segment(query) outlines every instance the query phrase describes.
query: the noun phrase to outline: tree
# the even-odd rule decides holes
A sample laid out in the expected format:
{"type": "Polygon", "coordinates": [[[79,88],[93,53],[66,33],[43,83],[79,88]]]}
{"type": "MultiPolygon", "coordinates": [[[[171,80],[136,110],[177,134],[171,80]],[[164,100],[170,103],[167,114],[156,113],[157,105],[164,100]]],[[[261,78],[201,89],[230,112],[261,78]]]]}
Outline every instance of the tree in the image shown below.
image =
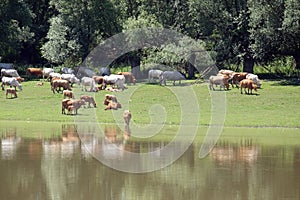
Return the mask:
{"type": "Polygon", "coordinates": [[[289,56],[293,56],[296,62],[296,68],[300,69],[300,26],[300,4],[299,0],[284,0],[286,1],[278,0],[271,1],[257,0],[249,0],[249,5],[251,13],[251,17],[250,24],[251,37],[253,41],[252,48],[255,52],[255,56],[259,61],[264,62],[272,61],[277,57],[291,55],[289,56]]]}
{"type": "Polygon", "coordinates": [[[0,25],[0,59],[5,62],[15,62],[19,60],[21,51],[24,46],[24,42],[31,40],[34,34],[30,31],[30,26],[32,23],[32,14],[28,6],[24,1],[14,0],[2,0],[0,3],[0,14],[1,18],[0,25]]]}
{"type": "MultiPolygon", "coordinates": [[[[136,36],[135,32],[130,33],[130,30],[141,28],[147,29],[148,27],[155,28],[162,28],[162,25],[158,22],[154,15],[151,15],[145,12],[142,12],[137,18],[133,17],[127,18],[129,19],[125,21],[123,25],[123,30],[125,30],[129,31],[129,34],[127,34],[127,42],[130,46],[138,41],[143,40],[144,39],[139,37],[144,37],[147,35],[151,35],[151,33],[148,33],[146,29],[144,35],[142,34],[137,34],[136,36]]],[[[128,53],[126,56],[128,59],[131,66],[131,70],[135,77],[140,78],[141,76],[140,66],[141,62],[142,56],[147,54],[146,51],[150,50],[148,49],[138,49],[133,52],[128,53]]]]}
{"type": "Polygon", "coordinates": [[[86,1],[76,0],[71,3],[66,0],[51,0],[50,4],[55,9],[58,14],[52,17],[50,21],[50,28],[47,35],[48,41],[41,47],[43,57],[52,62],[58,64],[66,64],[75,65],[81,63],[85,57],[89,54],[92,49],[98,45],[100,41],[116,33],[119,29],[118,25],[116,22],[116,13],[112,4],[107,0],[88,0],[86,1]]]}

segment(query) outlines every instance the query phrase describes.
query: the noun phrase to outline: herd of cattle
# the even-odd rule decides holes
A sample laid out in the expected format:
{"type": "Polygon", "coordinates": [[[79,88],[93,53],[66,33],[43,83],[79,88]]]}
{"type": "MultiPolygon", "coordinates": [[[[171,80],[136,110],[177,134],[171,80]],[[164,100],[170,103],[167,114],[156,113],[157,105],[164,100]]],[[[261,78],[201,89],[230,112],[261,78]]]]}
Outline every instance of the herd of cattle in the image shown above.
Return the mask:
{"type": "MultiPolygon", "coordinates": [[[[81,86],[82,91],[96,92],[100,90],[106,90],[112,92],[125,90],[125,83],[130,83],[135,84],[136,80],[132,73],[128,72],[120,72],[117,74],[112,74],[101,76],[93,75],[92,77],[84,76],[80,79],[75,75],[73,70],[69,68],[62,68],[60,73],[55,72],[53,68],[46,68],[42,69],[38,68],[28,68],[25,74],[29,77],[43,78],[44,81],[50,81],[51,91],[54,93],[63,93],[62,108],[62,114],[78,114],[78,109],[85,105],[96,107],[96,103],[93,97],[88,95],[84,95],[80,96],[80,99],[75,99],[74,94],[72,90],[74,84],[82,85],[81,86]]],[[[17,88],[22,91],[22,87],[21,83],[25,79],[20,77],[18,72],[14,69],[1,69],[1,77],[2,85],[1,83],[2,90],[5,90],[5,85],[11,86],[6,89],[6,99],[8,94],[11,94],[11,97],[17,98],[17,88]]],[[[105,110],[115,109],[121,108],[121,104],[117,100],[115,96],[107,94],[105,97],[103,104],[106,106],[105,110]]],[[[37,86],[43,86],[44,82],[41,81],[37,83],[37,86]]]]}
{"type": "MultiPolygon", "coordinates": [[[[236,87],[240,87],[240,91],[242,95],[243,93],[243,88],[246,94],[252,94],[252,90],[258,91],[256,89],[261,87],[261,82],[257,75],[251,73],[245,72],[235,72],[231,70],[226,70],[222,69],[221,71],[220,69],[217,75],[213,75],[209,77],[209,86],[210,90],[215,90],[214,85],[219,86],[220,86],[220,91],[223,87],[224,90],[229,90],[229,86],[231,82],[232,88],[236,87]]],[[[158,79],[161,85],[163,84],[166,85],[166,81],[169,80],[169,81],[173,81],[173,85],[175,85],[175,81],[179,81],[180,84],[181,80],[186,80],[185,76],[181,72],[175,71],[150,70],[148,74],[148,81],[152,83],[154,79],[158,79]]]]}
{"type": "MultiPolygon", "coordinates": [[[[96,92],[100,90],[106,90],[112,92],[121,91],[125,89],[125,83],[136,84],[136,79],[131,72],[120,72],[117,74],[113,74],[101,75],[91,74],[91,77],[87,76],[79,77],[74,74],[74,70],[70,68],[62,68],[60,73],[55,72],[53,68],[46,68],[42,69],[38,68],[28,68],[26,73],[28,77],[32,77],[43,78],[44,81],[50,81],[51,91],[55,93],[63,92],[62,109],[62,114],[70,114],[72,113],[77,114],[79,108],[87,103],[89,108],[92,104],[95,108],[96,106],[95,100],[91,96],[83,95],[79,99],[75,99],[72,90],[73,85],[76,84],[80,85],[82,91],[96,92]],[[66,109],[68,113],[65,112],[66,109]]],[[[252,94],[252,90],[256,90],[262,85],[257,75],[244,72],[235,72],[231,70],[220,70],[218,74],[209,78],[209,89],[214,90],[214,85],[220,86],[220,89],[228,90],[230,84],[234,87],[240,87],[240,91],[242,94],[244,88],[245,93],[252,94]]],[[[6,99],[9,93],[17,99],[17,89],[22,90],[21,82],[24,80],[15,69],[1,69],[2,84],[1,85],[3,91],[5,85],[11,86],[6,89],[6,99]]],[[[156,69],[153,69],[148,71],[148,82],[151,83],[158,79],[160,85],[166,85],[166,81],[173,81],[174,86],[176,81],[186,80],[185,75],[177,71],[164,71],[156,69]]],[[[115,109],[115,110],[122,107],[114,95],[107,94],[104,100],[105,110],[115,109]]],[[[40,82],[36,84],[42,86],[44,82],[40,82]]]]}
{"type": "Polygon", "coordinates": [[[231,70],[220,70],[216,76],[210,76],[209,81],[209,86],[211,90],[214,90],[214,85],[219,85],[221,91],[221,88],[229,90],[229,83],[231,83],[233,89],[235,85],[235,87],[240,87],[240,91],[242,95],[243,93],[243,88],[246,94],[252,94],[252,90],[258,91],[256,89],[261,87],[261,82],[257,75],[251,73],[245,72],[235,72],[231,70]]]}

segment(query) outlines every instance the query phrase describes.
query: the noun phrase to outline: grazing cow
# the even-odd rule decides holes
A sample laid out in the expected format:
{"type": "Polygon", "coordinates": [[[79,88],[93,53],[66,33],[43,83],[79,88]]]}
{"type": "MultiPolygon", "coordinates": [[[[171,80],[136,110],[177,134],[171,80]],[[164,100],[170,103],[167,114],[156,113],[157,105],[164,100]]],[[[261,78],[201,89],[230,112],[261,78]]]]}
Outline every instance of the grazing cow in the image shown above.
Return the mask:
{"type": "Polygon", "coordinates": [[[83,95],[79,98],[82,100],[86,102],[87,104],[88,102],[88,107],[91,107],[90,104],[93,104],[94,107],[96,107],[96,103],[93,97],[87,95],[83,95]]]}
{"type": "Polygon", "coordinates": [[[57,93],[60,93],[58,92],[62,89],[60,88],[63,88],[63,90],[72,90],[68,81],[66,80],[58,79],[56,79],[52,81],[51,84],[51,89],[53,92],[54,94],[56,89],[57,93]]]}
{"type": "Polygon", "coordinates": [[[20,83],[24,81],[24,78],[23,78],[19,76],[17,77],[13,77],[20,83]]]}
{"type": "Polygon", "coordinates": [[[246,79],[246,77],[248,73],[246,72],[234,72],[232,78],[232,88],[234,83],[236,86],[237,88],[239,83],[239,82],[244,79],[246,79]]]}
{"type": "Polygon", "coordinates": [[[1,77],[5,77],[3,76],[10,77],[20,77],[17,71],[18,70],[12,69],[1,69],[1,77]]]}
{"type": "Polygon", "coordinates": [[[7,88],[6,91],[6,97],[7,99],[7,95],[10,94],[11,94],[11,99],[13,94],[15,99],[16,97],[17,99],[17,94],[16,89],[12,88],[7,88]]]}
{"type": "Polygon", "coordinates": [[[67,109],[71,106],[74,106],[72,107],[71,107],[73,112],[74,109],[76,115],[77,113],[78,115],[78,110],[81,106],[85,104],[86,103],[82,100],[75,100],[67,99],[63,99],[62,102],[62,114],[66,114],[65,111],[66,108],[69,112],[69,109],[67,109]]]}
{"type": "Polygon", "coordinates": [[[259,89],[261,87],[261,83],[259,77],[258,79],[258,75],[253,74],[249,73],[248,75],[247,73],[246,79],[248,79],[253,80],[253,81],[257,86],[259,89]]]}
{"type": "Polygon", "coordinates": [[[130,126],[129,125],[131,118],[131,112],[129,110],[125,110],[123,113],[123,118],[126,126],[130,126]]]}
{"type": "Polygon", "coordinates": [[[26,73],[29,77],[34,76],[38,78],[43,76],[43,70],[39,68],[28,68],[26,72],[26,73]]]}
{"type": "Polygon", "coordinates": [[[66,80],[70,82],[71,86],[72,88],[74,83],[76,84],[80,84],[80,80],[73,74],[61,74],[60,78],[66,80]]]}
{"type": "Polygon", "coordinates": [[[103,78],[104,80],[103,86],[104,85],[105,88],[106,86],[107,85],[114,85],[118,87],[120,89],[124,90],[125,88],[125,77],[124,75],[120,75],[112,74],[108,76],[104,76],[103,78]]]}
{"type": "Polygon", "coordinates": [[[136,79],[132,73],[130,72],[119,72],[118,75],[124,75],[126,83],[133,83],[135,86],[136,82],[136,79]]]}
{"type": "Polygon", "coordinates": [[[186,80],[185,76],[181,73],[178,71],[164,71],[162,75],[161,84],[165,84],[166,86],[166,81],[168,80],[173,81],[173,85],[175,85],[175,81],[179,81],[179,84],[181,84],[181,80],[186,80]]]}
{"type": "Polygon", "coordinates": [[[74,74],[75,71],[71,68],[63,67],[61,69],[61,73],[64,74],[74,74]]]}
{"type": "Polygon", "coordinates": [[[97,92],[98,90],[98,88],[96,84],[94,79],[89,77],[83,77],[81,80],[82,87],[82,91],[87,91],[86,87],[89,86],[90,88],[90,90],[88,91],[93,92],[97,92]]]}
{"type": "Polygon", "coordinates": [[[214,90],[213,84],[214,85],[220,85],[220,91],[222,87],[223,87],[225,91],[225,86],[228,91],[229,87],[228,79],[222,76],[210,76],[209,81],[209,86],[210,90],[214,90]]]}
{"type": "Polygon", "coordinates": [[[54,72],[54,69],[52,68],[43,68],[42,73],[43,71],[43,79],[48,78],[46,79],[51,78],[49,76],[51,75],[49,74],[54,72]]]}
{"type": "Polygon", "coordinates": [[[4,85],[9,85],[10,87],[14,87],[16,89],[17,86],[19,90],[22,90],[22,85],[17,81],[15,77],[2,77],[2,82],[1,86],[3,91],[4,91],[4,85]]]}
{"type": "Polygon", "coordinates": [[[155,69],[151,69],[153,70],[149,70],[148,75],[148,81],[149,83],[154,81],[154,79],[159,79],[159,82],[161,82],[162,78],[163,71],[155,69]]]}
{"type": "Polygon", "coordinates": [[[241,81],[240,84],[240,90],[242,95],[243,93],[242,89],[244,88],[244,92],[247,94],[252,94],[252,92],[253,88],[256,92],[257,91],[257,87],[254,82],[255,81],[253,81],[249,79],[245,79],[241,81]],[[248,89],[248,92],[245,90],[248,89]]]}
{"type": "Polygon", "coordinates": [[[63,98],[65,99],[67,96],[69,99],[73,98],[74,100],[75,96],[74,98],[74,93],[72,91],[68,90],[63,90],[63,98]]]}

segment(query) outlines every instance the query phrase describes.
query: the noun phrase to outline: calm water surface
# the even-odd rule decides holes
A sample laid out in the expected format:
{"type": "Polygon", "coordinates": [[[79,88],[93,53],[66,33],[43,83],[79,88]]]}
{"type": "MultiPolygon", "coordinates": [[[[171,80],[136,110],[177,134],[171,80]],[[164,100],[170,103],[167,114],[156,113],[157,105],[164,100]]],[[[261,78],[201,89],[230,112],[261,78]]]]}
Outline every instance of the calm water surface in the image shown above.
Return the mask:
{"type": "Polygon", "coordinates": [[[104,142],[112,142],[122,146],[122,150],[136,152],[151,151],[165,144],[161,142],[132,141],[130,138],[124,142],[124,137],[118,128],[110,127],[106,129],[105,137],[101,138],[86,136],[90,142],[83,145],[77,134],[73,125],[63,125],[59,128],[55,127],[38,128],[29,126],[23,127],[0,127],[1,142],[0,147],[0,199],[27,200],[39,199],[72,200],[82,199],[86,200],[119,199],[150,199],[157,200],[182,199],[186,200],[191,199],[229,199],[300,199],[300,137],[295,137],[295,129],[291,135],[288,130],[281,134],[283,138],[292,137],[291,142],[278,138],[269,138],[275,142],[265,142],[255,137],[243,137],[239,138],[221,137],[214,149],[204,160],[198,158],[201,142],[194,142],[183,156],[171,165],[155,172],[140,174],[133,174],[120,172],[105,166],[91,156],[87,150],[100,149],[117,161],[122,163],[122,155],[111,152],[109,148],[105,148],[104,142]]]}

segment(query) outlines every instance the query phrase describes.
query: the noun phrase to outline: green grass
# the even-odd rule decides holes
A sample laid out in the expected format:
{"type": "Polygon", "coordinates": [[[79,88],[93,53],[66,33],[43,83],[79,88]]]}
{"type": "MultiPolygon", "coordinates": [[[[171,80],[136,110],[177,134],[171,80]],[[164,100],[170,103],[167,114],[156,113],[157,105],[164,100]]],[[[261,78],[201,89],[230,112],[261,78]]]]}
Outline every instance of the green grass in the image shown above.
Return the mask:
{"type": "MultiPolygon", "coordinates": [[[[300,127],[300,97],[299,86],[284,84],[278,81],[264,81],[261,89],[258,90],[258,95],[241,95],[238,89],[234,88],[226,92],[226,113],[225,126],[230,127],[238,127],[242,126],[249,127],[300,127]]],[[[189,92],[189,86],[178,86],[162,87],[158,85],[150,84],[140,83],[135,86],[131,85],[124,92],[114,93],[122,104],[123,108],[116,111],[105,111],[103,103],[104,95],[110,92],[102,91],[95,93],[82,92],[77,85],[75,89],[78,98],[80,94],[84,93],[95,96],[97,108],[83,108],[79,110],[79,117],[84,116],[86,112],[94,113],[98,122],[103,123],[115,123],[115,118],[122,116],[123,110],[128,109],[132,112],[132,120],[140,126],[144,126],[152,121],[152,123],[171,125],[179,125],[181,121],[182,108],[179,104],[180,101],[176,95],[187,95],[189,92]]],[[[44,121],[69,123],[74,121],[74,116],[61,115],[61,106],[62,94],[53,94],[48,81],[42,86],[36,86],[37,81],[28,81],[23,83],[23,91],[18,92],[18,98],[12,99],[6,99],[4,90],[0,92],[0,120],[5,121],[44,121]]],[[[211,101],[210,92],[206,84],[196,84],[192,86],[197,98],[186,98],[186,102],[181,102],[183,106],[188,106],[198,101],[200,112],[199,124],[205,126],[210,123],[211,115],[211,101]]],[[[222,94],[218,91],[212,91],[217,94],[222,94]]],[[[196,113],[197,109],[191,111],[196,113]]]]}

